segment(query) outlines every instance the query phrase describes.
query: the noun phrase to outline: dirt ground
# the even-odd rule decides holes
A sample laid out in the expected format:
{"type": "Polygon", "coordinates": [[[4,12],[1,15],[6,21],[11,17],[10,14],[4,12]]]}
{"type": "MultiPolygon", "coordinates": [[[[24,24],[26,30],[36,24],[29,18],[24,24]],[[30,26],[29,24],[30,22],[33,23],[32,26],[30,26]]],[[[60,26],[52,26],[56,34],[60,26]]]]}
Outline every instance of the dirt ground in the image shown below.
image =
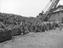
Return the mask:
{"type": "Polygon", "coordinates": [[[0,43],[0,48],[63,48],[63,30],[59,31],[59,29],[55,29],[57,30],[53,30],[41,33],[30,33],[24,36],[18,36],[13,38],[13,40],[7,41],[3,43],[0,43]]]}

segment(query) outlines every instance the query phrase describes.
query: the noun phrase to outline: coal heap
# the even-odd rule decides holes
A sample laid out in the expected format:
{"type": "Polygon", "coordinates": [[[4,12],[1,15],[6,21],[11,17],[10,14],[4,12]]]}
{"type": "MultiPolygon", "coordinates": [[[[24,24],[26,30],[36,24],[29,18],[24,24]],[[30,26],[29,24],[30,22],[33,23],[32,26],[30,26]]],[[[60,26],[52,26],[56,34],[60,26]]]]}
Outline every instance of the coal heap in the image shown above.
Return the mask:
{"type": "Polygon", "coordinates": [[[3,41],[11,40],[13,36],[24,35],[28,34],[30,32],[36,32],[34,33],[41,32],[45,32],[46,31],[55,29],[60,27],[59,23],[55,22],[57,21],[61,21],[62,24],[63,18],[63,11],[56,11],[58,12],[54,12],[49,14],[48,15],[45,19],[46,20],[42,20],[42,18],[46,15],[41,14],[41,16],[40,14],[38,18],[38,16],[36,17],[25,17],[18,15],[10,14],[4,13],[0,13],[0,42],[5,42],[3,41]]]}

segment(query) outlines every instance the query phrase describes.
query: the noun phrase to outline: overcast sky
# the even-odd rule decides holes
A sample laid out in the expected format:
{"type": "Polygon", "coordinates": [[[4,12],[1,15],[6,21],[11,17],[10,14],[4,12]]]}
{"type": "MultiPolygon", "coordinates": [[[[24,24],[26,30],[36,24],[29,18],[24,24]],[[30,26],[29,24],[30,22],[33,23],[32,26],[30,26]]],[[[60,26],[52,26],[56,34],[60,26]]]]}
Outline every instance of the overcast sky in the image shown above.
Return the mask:
{"type": "MultiPolygon", "coordinates": [[[[30,17],[28,16],[33,16],[34,17],[40,13],[46,6],[49,2],[51,0],[0,0],[0,12],[9,13],[19,14],[20,15],[30,17]]],[[[60,4],[63,4],[63,0],[60,0],[60,4]]]]}

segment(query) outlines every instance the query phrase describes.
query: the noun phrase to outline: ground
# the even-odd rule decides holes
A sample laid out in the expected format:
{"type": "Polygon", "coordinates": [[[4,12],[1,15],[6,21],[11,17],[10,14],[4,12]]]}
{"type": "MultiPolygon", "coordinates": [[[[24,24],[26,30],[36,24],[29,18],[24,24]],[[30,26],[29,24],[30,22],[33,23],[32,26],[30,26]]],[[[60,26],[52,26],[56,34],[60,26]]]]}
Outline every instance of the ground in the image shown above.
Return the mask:
{"type": "Polygon", "coordinates": [[[61,30],[57,29],[55,30],[53,30],[39,33],[32,33],[26,34],[28,35],[14,37],[12,40],[1,43],[0,44],[0,48],[63,48],[63,30],[59,31],[61,30]]]}

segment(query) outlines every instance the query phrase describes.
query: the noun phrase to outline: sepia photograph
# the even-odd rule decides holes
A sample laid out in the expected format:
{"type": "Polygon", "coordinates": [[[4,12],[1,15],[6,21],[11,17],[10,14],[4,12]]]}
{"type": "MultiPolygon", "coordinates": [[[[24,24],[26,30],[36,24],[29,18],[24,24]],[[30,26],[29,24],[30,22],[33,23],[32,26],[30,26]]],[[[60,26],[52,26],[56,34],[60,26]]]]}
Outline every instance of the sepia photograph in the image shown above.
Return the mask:
{"type": "Polygon", "coordinates": [[[63,48],[63,0],[0,0],[0,48],[63,48]]]}

